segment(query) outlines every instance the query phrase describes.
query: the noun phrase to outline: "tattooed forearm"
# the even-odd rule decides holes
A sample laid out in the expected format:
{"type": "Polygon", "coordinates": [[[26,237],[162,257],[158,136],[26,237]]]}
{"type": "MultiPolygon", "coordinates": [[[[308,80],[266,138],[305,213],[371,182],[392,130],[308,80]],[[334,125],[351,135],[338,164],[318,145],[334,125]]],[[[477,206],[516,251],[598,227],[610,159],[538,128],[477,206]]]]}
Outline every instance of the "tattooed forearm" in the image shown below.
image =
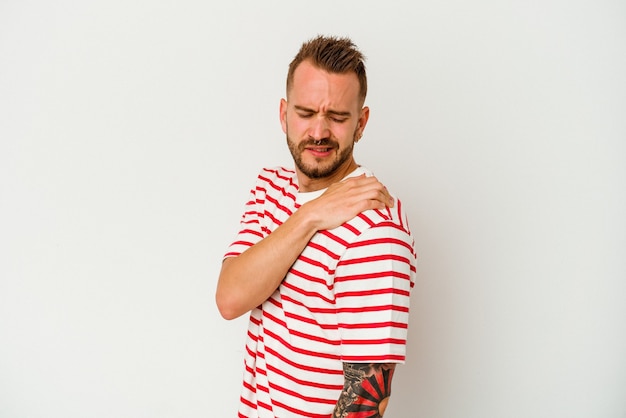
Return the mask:
{"type": "Polygon", "coordinates": [[[395,363],[373,364],[349,363],[344,363],[344,374],[345,380],[343,389],[334,411],[333,418],[349,418],[354,417],[379,418],[383,417],[391,392],[391,382],[395,368],[395,363]]]}

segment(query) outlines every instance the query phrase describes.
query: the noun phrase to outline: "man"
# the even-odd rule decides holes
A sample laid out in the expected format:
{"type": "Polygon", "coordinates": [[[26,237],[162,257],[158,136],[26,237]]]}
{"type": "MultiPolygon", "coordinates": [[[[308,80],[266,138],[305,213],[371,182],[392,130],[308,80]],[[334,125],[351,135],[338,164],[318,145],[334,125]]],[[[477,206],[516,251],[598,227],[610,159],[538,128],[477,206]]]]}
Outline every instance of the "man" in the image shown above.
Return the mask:
{"type": "Polygon", "coordinates": [[[216,291],[216,301],[223,318],[232,319],[251,311],[246,349],[244,379],[238,417],[382,417],[387,404],[395,365],[404,362],[410,290],[414,283],[415,255],[412,237],[401,205],[369,171],[355,162],[352,149],[361,137],[369,117],[369,107],[364,107],[367,85],[364,58],[349,39],[320,36],[305,43],[290,65],[287,80],[287,97],[280,102],[280,119],[295,165],[294,170],[280,167],[262,170],[253,189],[241,222],[241,230],[225,256],[216,291]]]}

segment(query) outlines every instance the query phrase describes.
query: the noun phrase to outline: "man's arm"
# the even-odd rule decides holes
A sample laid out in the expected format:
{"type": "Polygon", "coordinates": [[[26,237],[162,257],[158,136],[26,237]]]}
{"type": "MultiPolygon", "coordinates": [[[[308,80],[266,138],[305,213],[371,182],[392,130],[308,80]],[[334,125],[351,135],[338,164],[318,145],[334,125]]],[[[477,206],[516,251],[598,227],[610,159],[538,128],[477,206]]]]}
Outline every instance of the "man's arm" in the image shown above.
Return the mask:
{"type": "Polygon", "coordinates": [[[218,282],[216,293],[216,302],[221,315],[227,319],[234,319],[256,307],[266,300],[276,290],[291,267],[316,232],[322,230],[332,229],[351,219],[361,212],[372,209],[382,209],[386,206],[393,207],[393,199],[382,184],[374,177],[358,176],[332,185],[318,198],[303,205],[280,226],[265,238],[245,251],[241,255],[224,260],[218,282]]]}
{"type": "Polygon", "coordinates": [[[363,363],[344,363],[344,386],[341,394],[333,413],[333,418],[355,418],[359,417],[378,418],[383,417],[386,408],[391,394],[391,383],[395,367],[395,363],[384,363],[380,364],[374,363],[369,364],[363,363]]]}

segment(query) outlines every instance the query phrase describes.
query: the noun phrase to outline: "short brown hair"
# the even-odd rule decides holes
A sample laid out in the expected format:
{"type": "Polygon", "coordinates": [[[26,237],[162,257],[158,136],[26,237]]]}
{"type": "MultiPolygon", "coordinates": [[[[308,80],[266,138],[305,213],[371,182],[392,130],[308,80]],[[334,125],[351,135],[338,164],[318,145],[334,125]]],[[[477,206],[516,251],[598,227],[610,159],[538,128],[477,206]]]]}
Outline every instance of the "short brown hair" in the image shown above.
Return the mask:
{"type": "Polygon", "coordinates": [[[315,66],[330,73],[343,74],[350,72],[354,72],[357,76],[360,86],[359,96],[364,103],[367,92],[367,79],[364,61],[365,57],[357,48],[355,44],[347,37],[324,36],[320,35],[310,40],[303,43],[299,51],[290,64],[287,79],[287,94],[292,86],[295,71],[299,64],[308,59],[315,66]]]}

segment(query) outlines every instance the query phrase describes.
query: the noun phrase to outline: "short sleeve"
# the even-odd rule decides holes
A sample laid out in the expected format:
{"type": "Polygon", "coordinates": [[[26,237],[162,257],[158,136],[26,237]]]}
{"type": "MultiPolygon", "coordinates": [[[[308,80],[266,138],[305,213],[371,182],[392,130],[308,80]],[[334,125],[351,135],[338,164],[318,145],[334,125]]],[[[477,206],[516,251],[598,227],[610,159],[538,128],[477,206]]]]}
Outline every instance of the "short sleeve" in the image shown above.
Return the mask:
{"type": "Polygon", "coordinates": [[[263,213],[258,210],[258,202],[264,197],[258,195],[264,191],[258,184],[250,192],[249,198],[245,205],[244,212],[240,221],[240,228],[234,240],[230,245],[225,253],[224,258],[233,257],[237,256],[264,238],[265,235],[262,226],[262,221],[263,213]]]}
{"type": "Polygon", "coordinates": [[[410,234],[400,226],[390,223],[371,227],[363,232],[347,249],[337,265],[334,284],[335,300],[338,317],[338,326],[341,342],[341,357],[343,362],[372,363],[390,362],[403,363],[405,359],[409,312],[410,293],[414,283],[415,267],[415,254],[413,240],[410,234]]]}

